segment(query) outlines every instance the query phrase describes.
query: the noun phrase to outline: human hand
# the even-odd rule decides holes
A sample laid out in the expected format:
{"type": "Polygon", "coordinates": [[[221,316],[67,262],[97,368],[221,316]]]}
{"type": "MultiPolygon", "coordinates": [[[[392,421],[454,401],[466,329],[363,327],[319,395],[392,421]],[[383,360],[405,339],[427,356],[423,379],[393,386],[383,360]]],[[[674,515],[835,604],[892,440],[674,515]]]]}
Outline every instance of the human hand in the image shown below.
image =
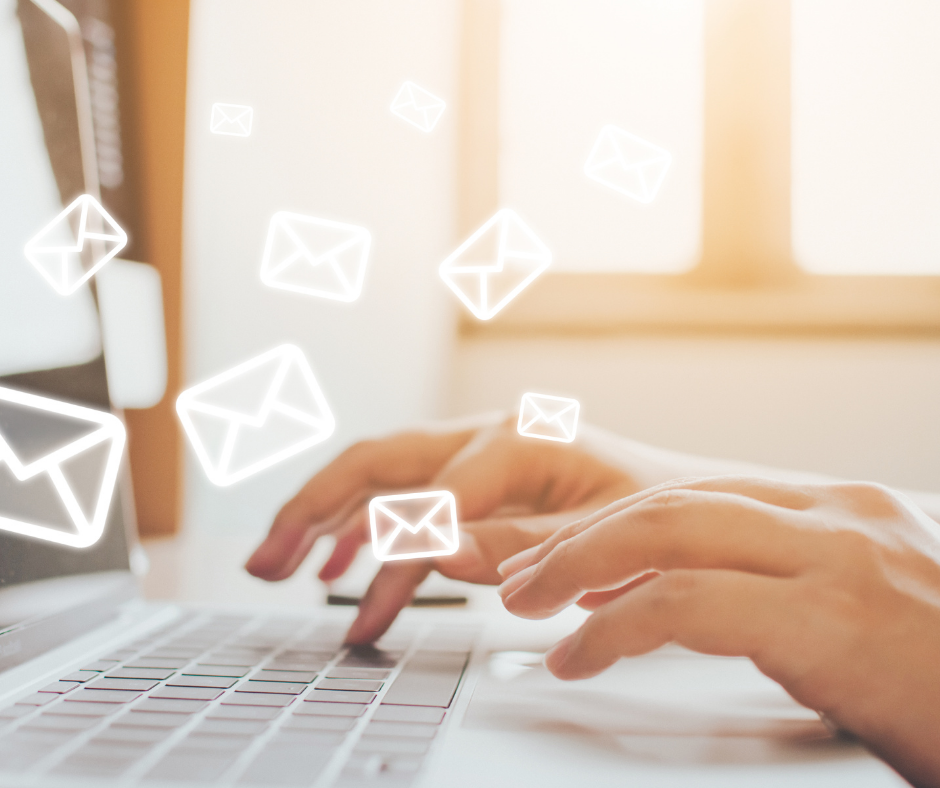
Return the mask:
{"type": "Polygon", "coordinates": [[[940,786],[940,752],[935,743],[940,724],[940,528],[905,497],[879,486],[866,484],[799,485],[746,477],[721,477],[673,482],[633,495],[557,532],[547,542],[505,562],[498,568],[506,578],[499,591],[508,610],[525,618],[547,618],[573,602],[595,611],[579,630],[556,644],[545,657],[548,668],[561,679],[585,678],[599,673],[622,657],[643,654],[671,641],[708,654],[750,657],[760,670],[779,683],[796,699],[859,737],[915,785],[940,786]]]}
{"type": "MultiPolygon", "coordinates": [[[[369,537],[366,502],[377,493],[419,488],[449,490],[456,496],[461,526],[460,547],[456,554],[432,559],[389,562],[382,566],[361,603],[358,617],[346,637],[350,643],[367,643],[381,635],[413,597],[416,588],[434,568],[451,578],[495,585],[501,579],[495,568],[505,559],[543,541],[563,525],[640,488],[631,474],[606,461],[593,449],[590,436],[569,444],[523,438],[516,433],[514,420],[496,418],[478,419],[475,425],[432,431],[403,433],[384,439],[356,444],[314,476],[278,514],[267,537],[247,562],[247,571],[267,580],[282,580],[294,572],[320,537],[332,533],[338,542],[319,575],[326,582],[342,576],[369,537]]],[[[582,426],[582,436],[593,432],[582,426]]]]}

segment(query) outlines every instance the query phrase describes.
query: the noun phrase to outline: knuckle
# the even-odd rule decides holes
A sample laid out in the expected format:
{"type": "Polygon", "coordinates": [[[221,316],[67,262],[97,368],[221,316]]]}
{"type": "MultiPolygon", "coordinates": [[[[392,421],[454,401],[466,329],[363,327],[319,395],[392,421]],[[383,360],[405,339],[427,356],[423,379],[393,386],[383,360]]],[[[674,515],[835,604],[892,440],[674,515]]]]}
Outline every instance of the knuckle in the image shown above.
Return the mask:
{"type": "Polygon", "coordinates": [[[695,595],[699,587],[699,580],[693,572],[681,570],[667,571],[654,581],[653,596],[653,604],[659,614],[664,614],[673,609],[681,609],[689,598],[695,595]]]}
{"type": "Polygon", "coordinates": [[[895,492],[881,484],[865,482],[834,484],[833,489],[841,503],[854,513],[870,517],[885,518],[891,518],[903,515],[907,508],[901,497],[895,492]]]}

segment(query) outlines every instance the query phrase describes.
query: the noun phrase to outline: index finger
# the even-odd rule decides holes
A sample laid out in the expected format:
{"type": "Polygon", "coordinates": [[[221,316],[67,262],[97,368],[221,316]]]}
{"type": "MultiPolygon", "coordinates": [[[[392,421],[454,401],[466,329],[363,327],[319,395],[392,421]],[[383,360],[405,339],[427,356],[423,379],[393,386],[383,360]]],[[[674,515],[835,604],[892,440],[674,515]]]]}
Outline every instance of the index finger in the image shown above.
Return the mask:
{"type": "Polygon", "coordinates": [[[470,440],[476,429],[465,429],[452,432],[409,432],[378,440],[360,442],[346,450],[308,481],[298,494],[283,507],[275,518],[268,535],[245,564],[247,571],[256,576],[271,580],[278,580],[288,576],[310,550],[318,537],[339,527],[351,513],[373,490],[419,486],[430,481],[451,456],[470,440]]]}

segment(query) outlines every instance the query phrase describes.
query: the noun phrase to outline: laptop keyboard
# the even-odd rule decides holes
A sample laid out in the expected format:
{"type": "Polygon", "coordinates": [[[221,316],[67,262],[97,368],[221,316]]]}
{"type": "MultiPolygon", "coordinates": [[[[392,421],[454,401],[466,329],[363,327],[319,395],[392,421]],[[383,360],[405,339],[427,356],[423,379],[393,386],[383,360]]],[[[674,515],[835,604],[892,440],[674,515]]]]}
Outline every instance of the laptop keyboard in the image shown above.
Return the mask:
{"type": "Polygon", "coordinates": [[[42,784],[80,780],[97,784],[213,784],[255,786],[408,786],[418,777],[446,718],[466,666],[475,632],[462,628],[400,630],[384,637],[379,647],[343,647],[344,630],[333,625],[287,619],[195,614],[91,662],[0,711],[0,776],[43,777],[42,784]]]}

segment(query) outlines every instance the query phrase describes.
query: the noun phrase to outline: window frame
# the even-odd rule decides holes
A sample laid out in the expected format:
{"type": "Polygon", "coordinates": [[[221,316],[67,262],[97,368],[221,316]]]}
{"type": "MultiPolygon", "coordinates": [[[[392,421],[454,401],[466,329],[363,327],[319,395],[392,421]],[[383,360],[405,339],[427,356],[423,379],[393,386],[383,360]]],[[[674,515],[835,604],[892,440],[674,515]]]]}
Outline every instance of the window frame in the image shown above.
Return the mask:
{"type": "MultiPolygon", "coordinates": [[[[547,271],[494,320],[485,323],[463,314],[459,324],[461,336],[699,330],[738,332],[811,333],[940,334],[940,276],[819,275],[806,272],[794,260],[791,238],[791,79],[791,0],[705,0],[705,34],[703,204],[699,263],[685,274],[547,271]]],[[[464,0],[458,151],[458,229],[465,238],[499,208],[499,128],[498,105],[501,0],[464,0]]]]}

